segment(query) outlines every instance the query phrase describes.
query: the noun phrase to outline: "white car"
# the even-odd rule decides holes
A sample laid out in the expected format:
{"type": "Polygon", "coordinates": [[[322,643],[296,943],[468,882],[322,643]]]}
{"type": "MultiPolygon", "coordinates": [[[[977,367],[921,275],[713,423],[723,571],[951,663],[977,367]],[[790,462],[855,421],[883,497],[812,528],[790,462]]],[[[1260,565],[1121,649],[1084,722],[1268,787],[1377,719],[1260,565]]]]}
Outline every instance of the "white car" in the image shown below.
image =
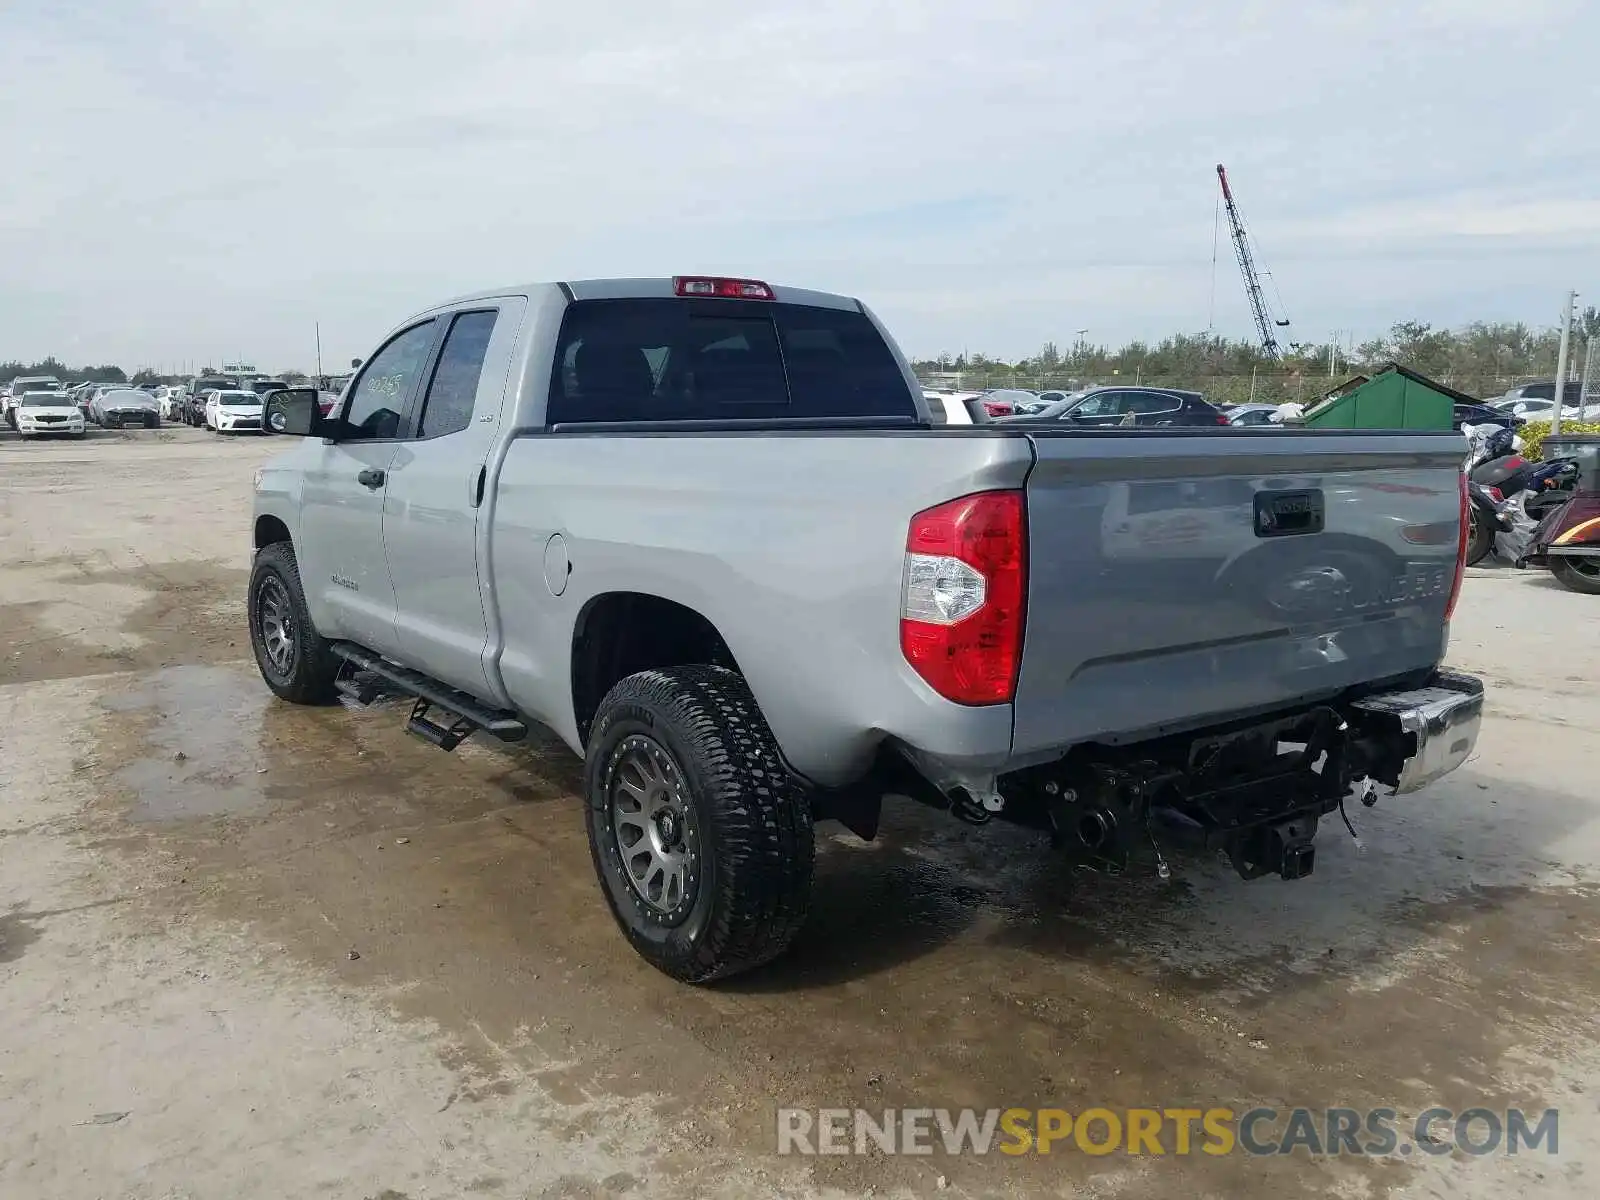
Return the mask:
{"type": "Polygon", "coordinates": [[[67,435],[82,439],[86,432],[85,419],[72,397],[65,392],[44,391],[25,393],[15,399],[12,412],[18,432],[24,437],[51,435],[67,435]]]}
{"type": "Polygon", "coordinates": [[[971,413],[963,401],[968,398],[976,398],[976,394],[962,395],[926,390],[922,393],[928,405],[933,424],[970,425],[974,423],[971,413]]]}
{"type": "Polygon", "coordinates": [[[218,433],[249,431],[260,432],[262,428],[263,401],[261,396],[252,391],[238,390],[221,390],[211,392],[206,401],[204,421],[207,428],[218,433]]]}

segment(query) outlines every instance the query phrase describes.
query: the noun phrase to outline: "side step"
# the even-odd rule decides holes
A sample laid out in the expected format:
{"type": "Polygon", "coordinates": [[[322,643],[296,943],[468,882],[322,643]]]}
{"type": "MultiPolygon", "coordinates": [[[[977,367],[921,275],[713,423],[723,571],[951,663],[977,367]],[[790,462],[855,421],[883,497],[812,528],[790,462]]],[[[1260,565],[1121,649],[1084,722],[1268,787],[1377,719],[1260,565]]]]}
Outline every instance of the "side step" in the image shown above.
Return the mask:
{"type": "Polygon", "coordinates": [[[481,702],[418,671],[393,664],[349,642],[331,642],[331,652],[368,676],[365,680],[340,682],[339,689],[361,705],[369,704],[391,689],[415,698],[406,730],[449,752],[474,732],[483,731],[504,742],[517,742],[528,736],[528,726],[513,712],[485,707],[481,702]],[[432,719],[430,713],[437,708],[452,719],[447,723],[432,719]]]}

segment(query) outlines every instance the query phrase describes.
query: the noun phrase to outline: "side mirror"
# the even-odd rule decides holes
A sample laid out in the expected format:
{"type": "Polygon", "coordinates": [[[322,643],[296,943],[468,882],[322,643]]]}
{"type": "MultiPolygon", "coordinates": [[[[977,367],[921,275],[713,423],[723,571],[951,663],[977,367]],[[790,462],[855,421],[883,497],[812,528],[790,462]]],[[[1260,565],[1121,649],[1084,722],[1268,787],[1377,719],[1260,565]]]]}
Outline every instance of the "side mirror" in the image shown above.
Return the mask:
{"type": "Polygon", "coordinates": [[[317,388],[293,388],[270,392],[264,400],[263,429],[270,434],[293,436],[311,436],[321,422],[317,388]]]}

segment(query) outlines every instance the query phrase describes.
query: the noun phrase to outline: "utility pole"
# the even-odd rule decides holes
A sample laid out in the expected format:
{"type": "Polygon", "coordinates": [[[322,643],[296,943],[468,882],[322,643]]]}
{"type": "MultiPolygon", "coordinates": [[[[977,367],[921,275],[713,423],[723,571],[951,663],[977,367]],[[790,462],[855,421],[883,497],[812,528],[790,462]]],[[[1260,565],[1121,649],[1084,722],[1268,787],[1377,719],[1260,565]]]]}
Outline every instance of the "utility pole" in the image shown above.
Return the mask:
{"type": "Polygon", "coordinates": [[[319,388],[321,385],[322,367],[320,341],[320,322],[314,322],[316,345],[316,374],[319,388]]]}
{"type": "Polygon", "coordinates": [[[1560,435],[1565,382],[1568,359],[1570,333],[1577,292],[1570,291],[1563,306],[1551,422],[1549,437],[1555,437],[1560,435]]]}
{"type": "Polygon", "coordinates": [[[1580,419],[1586,420],[1588,416],[1589,399],[1594,390],[1594,337],[1591,333],[1586,339],[1585,361],[1582,379],[1579,392],[1580,419]]]}

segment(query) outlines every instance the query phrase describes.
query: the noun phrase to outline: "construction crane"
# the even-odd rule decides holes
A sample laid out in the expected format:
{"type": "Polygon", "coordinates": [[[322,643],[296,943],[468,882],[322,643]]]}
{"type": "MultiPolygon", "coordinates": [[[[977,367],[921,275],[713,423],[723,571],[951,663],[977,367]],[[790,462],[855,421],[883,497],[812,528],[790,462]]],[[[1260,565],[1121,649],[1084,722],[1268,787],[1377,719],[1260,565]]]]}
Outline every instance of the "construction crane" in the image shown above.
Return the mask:
{"type": "Polygon", "coordinates": [[[1242,220],[1230,186],[1224,165],[1218,163],[1216,170],[1230,226],[1232,240],[1263,351],[1273,360],[1281,359],[1281,350],[1274,332],[1275,328],[1287,328],[1290,323],[1287,319],[1275,319],[1270,316],[1260,279],[1242,220]]]}

